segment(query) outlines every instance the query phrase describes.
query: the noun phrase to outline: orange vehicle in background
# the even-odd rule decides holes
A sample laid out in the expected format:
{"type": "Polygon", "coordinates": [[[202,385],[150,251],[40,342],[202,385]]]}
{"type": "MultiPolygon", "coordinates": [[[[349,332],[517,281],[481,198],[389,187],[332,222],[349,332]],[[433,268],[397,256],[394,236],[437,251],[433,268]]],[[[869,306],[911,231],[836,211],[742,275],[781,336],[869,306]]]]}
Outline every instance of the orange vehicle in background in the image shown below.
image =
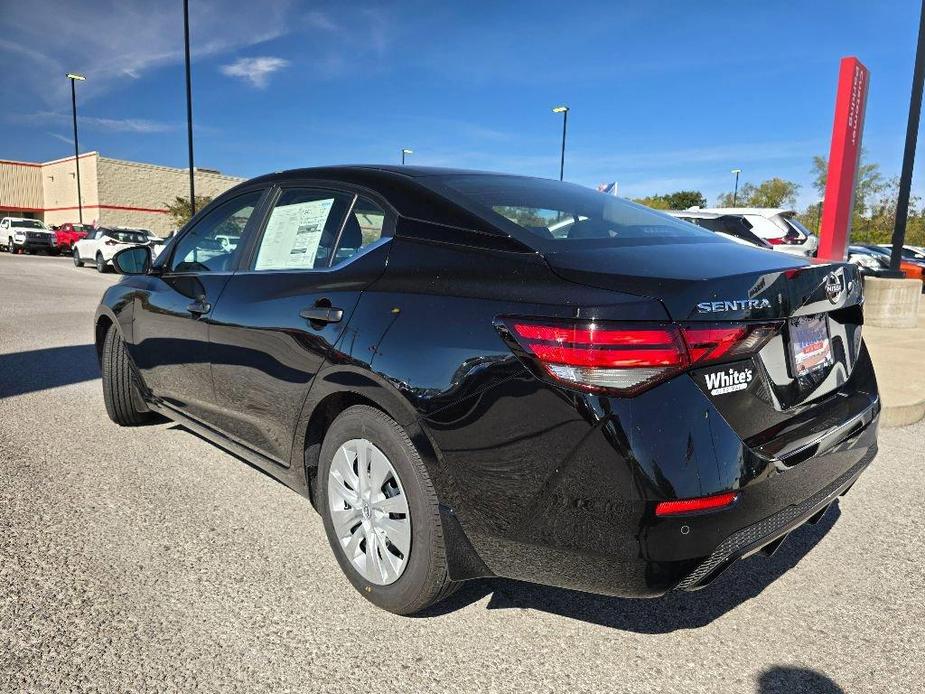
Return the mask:
{"type": "Polygon", "coordinates": [[[925,269],[921,266],[915,263],[901,259],[900,264],[900,270],[904,272],[907,279],[917,279],[922,280],[925,273],[925,269]]]}

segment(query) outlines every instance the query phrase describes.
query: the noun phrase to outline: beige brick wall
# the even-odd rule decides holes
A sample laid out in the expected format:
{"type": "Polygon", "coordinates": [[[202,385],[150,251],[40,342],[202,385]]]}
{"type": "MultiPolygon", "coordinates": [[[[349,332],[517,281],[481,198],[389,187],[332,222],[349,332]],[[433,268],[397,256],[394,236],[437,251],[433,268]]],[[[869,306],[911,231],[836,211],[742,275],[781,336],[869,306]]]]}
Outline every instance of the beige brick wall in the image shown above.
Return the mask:
{"type": "MultiPolygon", "coordinates": [[[[142,227],[164,236],[175,227],[172,219],[165,213],[167,203],[171,202],[178,196],[187,197],[189,183],[187,170],[99,157],[98,181],[100,201],[103,207],[100,211],[100,222],[105,224],[142,227]],[[125,207],[134,209],[112,209],[125,207]]],[[[196,194],[215,197],[245,179],[201,171],[197,171],[195,176],[196,194]]]]}
{"type": "Polygon", "coordinates": [[[10,210],[29,209],[39,209],[44,207],[42,197],[41,167],[33,164],[10,161],[0,161],[0,209],[10,210]]]}
{"type": "MultiPolygon", "coordinates": [[[[78,221],[76,182],[76,170],[74,157],[44,163],[41,168],[41,179],[45,212],[43,217],[46,223],[55,225],[78,221]]],[[[97,206],[99,202],[97,182],[99,156],[96,152],[80,155],[80,163],[81,200],[83,207],[83,219],[85,223],[92,223],[100,214],[97,206]]]]}
{"type": "MultiPolygon", "coordinates": [[[[175,227],[165,207],[176,198],[188,196],[188,170],[114,159],[91,152],[80,156],[81,197],[84,222],[145,228],[164,236],[175,227]]],[[[0,210],[31,214],[50,224],[59,224],[78,221],[75,163],[73,156],[41,164],[0,160],[0,210]]],[[[200,170],[195,174],[196,194],[215,197],[246,179],[200,170]]]]}

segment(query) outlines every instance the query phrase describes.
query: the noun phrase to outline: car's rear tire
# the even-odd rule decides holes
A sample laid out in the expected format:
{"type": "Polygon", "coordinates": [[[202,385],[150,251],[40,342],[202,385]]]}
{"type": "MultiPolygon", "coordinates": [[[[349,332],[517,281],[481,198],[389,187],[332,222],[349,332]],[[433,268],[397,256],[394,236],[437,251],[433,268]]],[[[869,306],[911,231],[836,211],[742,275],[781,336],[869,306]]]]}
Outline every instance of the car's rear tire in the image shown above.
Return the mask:
{"type": "Polygon", "coordinates": [[[72,252],[74,265],[79,268],[83,267],[84,263],[81,259],[79,254],[79,250],[75,247],[74,247],[72,252]]]}
{"type": "Polygon", "coordinates": [[[95,261],[97,271],[102,274],[108,272],[108,268],[106,262],[103,258],[102,254],[97,253],[95,261]]]}
{"type": "Polygon", "coordinates": [[[121,426],[137,426],[148,422],[153,415],[145,405],[138,382],[139,377],[131,361],[122,338],[115,326],[110,326],[103,344],[101,367],[104,400],[107,413],[110,419],[121,426]]]}
{"type": "Polygon", "coordinates": [[[451,580],[448,574],[446,552],[437,497],[424,463],[404,429],[384,413],[372,407],[359,405],[346,409],[332,423],[322,444],[318,473],[319,505],[327,536],[339,564],[350,581],[363,596],[381,608],[397,614],[413,614],[433,605],[451,594],[459,584],[451,580]]]}

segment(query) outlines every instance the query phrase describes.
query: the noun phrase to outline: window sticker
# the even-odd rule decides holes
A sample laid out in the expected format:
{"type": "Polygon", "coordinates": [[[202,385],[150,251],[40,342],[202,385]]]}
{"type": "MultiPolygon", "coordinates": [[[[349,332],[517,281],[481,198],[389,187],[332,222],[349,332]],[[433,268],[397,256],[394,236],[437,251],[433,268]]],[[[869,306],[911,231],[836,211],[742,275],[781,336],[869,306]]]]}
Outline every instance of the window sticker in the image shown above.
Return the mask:
{"type": "Polygon", "coordinates": [[[314,264],[323,231],[334,202],[334,198],[328,198],[274,207],[262,240],[255,266],[255,270],[280,269],[312,269],[314,264]]]}

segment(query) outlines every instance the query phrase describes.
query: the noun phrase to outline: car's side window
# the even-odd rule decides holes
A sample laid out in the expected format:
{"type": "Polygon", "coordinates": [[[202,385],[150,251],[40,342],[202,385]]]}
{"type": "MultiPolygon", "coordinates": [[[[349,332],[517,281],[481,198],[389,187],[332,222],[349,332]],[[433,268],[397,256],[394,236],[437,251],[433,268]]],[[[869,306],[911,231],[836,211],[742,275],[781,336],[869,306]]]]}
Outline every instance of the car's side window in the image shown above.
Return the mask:
{"type": "Polygon", "coordinates": [[[335,265],[347,260],[358,253],[364,248],[376,242],[383,236],[387,218],[386,213],[380,205],[365,197],[359,196],[356,200],[345,222],[338,244],[333,263],[335,265]]]}
{"type": "Polygon", "coordinates": [[[346,214],[353,200],[353,195],[327,190],[294,188],[283,190],[270,215],[258,248],[252,269],[257,271],[280,270],[307,270],[329,267],[331,255],[346,214]]]}
{"type": "Polygon", "coordinates": [[[238,256],[240,246],[238,242],[263,193],[259,190],[243,194],[228,201],[211,211],[177,242],[171,261],[170,272],[219,272],[231,270],[238,256]]]}

